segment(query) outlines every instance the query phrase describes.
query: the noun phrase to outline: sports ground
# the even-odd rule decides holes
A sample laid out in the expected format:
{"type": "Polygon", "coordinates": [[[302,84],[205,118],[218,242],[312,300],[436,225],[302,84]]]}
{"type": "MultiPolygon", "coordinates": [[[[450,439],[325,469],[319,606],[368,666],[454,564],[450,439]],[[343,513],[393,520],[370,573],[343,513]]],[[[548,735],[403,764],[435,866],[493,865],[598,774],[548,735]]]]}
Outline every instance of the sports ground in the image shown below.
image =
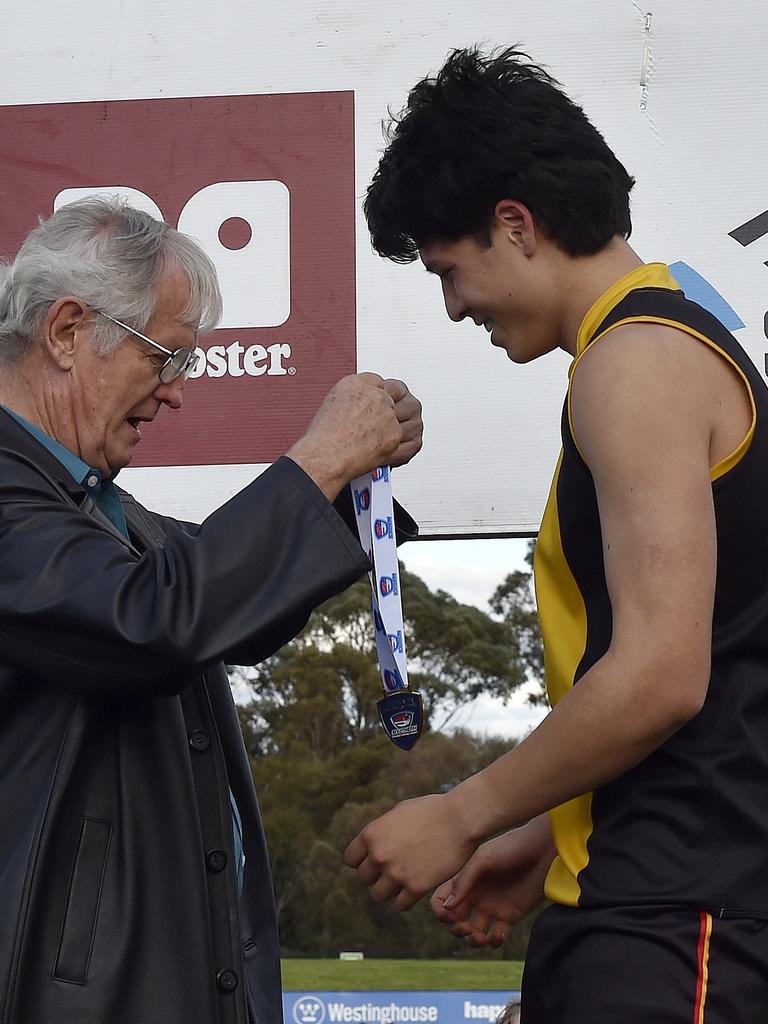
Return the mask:
{"type": "Polygon", "coordinates": [[[286,991],[374,991],[487,990],[512,991],[519,990],[523,961],[407,960],[375,960],[349,961],[325,959],[283,959],[282,964],[283,986],[286,991]]]}

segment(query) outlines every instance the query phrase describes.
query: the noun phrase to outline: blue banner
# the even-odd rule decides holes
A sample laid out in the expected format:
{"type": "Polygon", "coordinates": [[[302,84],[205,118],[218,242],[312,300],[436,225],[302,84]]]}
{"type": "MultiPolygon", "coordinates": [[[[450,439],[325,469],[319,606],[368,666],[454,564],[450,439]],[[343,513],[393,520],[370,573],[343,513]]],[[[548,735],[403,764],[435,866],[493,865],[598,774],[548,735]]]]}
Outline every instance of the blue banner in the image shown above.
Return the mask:
{"type": "Polygon", "coordinates": [[[495,1022],[508,1003],[519,1001],[520,991],[419,991],[299,992],[284,992],[283,1000],[285,1024],[335,1024],[340,1021],[355,1024],[412,1024],[416,1022],[430,1022],[434,1024],[464,1024],[471,1021],[495,1022]]]}

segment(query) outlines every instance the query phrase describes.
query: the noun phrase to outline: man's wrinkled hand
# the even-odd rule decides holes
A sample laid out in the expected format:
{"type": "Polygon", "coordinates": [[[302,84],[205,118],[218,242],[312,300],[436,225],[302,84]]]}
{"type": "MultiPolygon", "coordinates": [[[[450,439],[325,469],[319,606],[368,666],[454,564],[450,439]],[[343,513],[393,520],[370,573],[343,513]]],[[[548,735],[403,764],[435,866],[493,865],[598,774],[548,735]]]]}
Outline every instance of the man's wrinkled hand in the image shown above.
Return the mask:
{"type": "Polygon", "coordinates": [[[402,440],[397,450],[390,459],[390,466],[401,466],[407,464],[421,449],[423,445],[423,431],[422,406],[420,402],[409,390],[405,382],[395,379],[385,379],[383,385],[385,390],[394,401],[394,412],[402,428],[402,440]]]}
{"type": "Polygon", "coordinates": [[[396,401],[388,391],[382,378],[373,373],[359,373],[342,378],[330,391],[315,414],[304,436],[297,441],[287,453],[315,482],[330,500],[334,500],[343,486],[355,478],[379,466],[392,464],[403,443],[403,428],[396,410],[396,401]]]}
{"type": "Polygon", "coordinates": [[[345,852],[345,863],[356,869],[359,880],[371,888],[371,897],[378,902],[393,900],[396,908],[402,911],[410,909],[421,897],[457,872],[473,853],[476,844],[463,833],[449,799],[450,794],[426,796],[401,802],[391,811],[367,825],[348,846],[345,852]]]}

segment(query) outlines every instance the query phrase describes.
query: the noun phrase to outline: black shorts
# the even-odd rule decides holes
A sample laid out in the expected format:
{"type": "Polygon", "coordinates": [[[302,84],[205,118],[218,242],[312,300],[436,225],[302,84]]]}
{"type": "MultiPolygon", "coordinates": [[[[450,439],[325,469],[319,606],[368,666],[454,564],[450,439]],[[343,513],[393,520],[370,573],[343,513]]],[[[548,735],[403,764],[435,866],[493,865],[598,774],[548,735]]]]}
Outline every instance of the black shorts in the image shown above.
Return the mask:
{"type": "Polygon", "coordinates": [[[595,909],[573,908],[556,905],[547,908],[534,924],[523,975],[521,1024],[768,1024],[768,921],[741,917],[717,917],[691,909],[638,906],[595,909]]]}

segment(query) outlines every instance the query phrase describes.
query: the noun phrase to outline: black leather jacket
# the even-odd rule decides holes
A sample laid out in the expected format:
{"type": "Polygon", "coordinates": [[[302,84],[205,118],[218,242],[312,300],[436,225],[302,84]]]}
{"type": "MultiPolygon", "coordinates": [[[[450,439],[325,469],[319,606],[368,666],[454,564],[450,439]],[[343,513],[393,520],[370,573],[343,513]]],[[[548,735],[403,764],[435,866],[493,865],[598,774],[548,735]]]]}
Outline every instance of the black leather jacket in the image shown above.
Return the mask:
{"type": "Polygon", "coordinates": [[[289,459],[282,459],[197,527],[151,514],[123,494],[131,541],[121,537],[54,457],[5,412],[0,411],[0,1024],[246,1024],[248,998],[257,1024],[276,1024],[282,1019],[278,943],[269,867],[253,783],[223,662],[254,665],[301,630],[314,606],[345,588],[368,569],[368,561],[343,520],[308,477],[289,459]],[[229,787],[242,815],[246,861],[243,895],[237,900],[229,787]]]}

